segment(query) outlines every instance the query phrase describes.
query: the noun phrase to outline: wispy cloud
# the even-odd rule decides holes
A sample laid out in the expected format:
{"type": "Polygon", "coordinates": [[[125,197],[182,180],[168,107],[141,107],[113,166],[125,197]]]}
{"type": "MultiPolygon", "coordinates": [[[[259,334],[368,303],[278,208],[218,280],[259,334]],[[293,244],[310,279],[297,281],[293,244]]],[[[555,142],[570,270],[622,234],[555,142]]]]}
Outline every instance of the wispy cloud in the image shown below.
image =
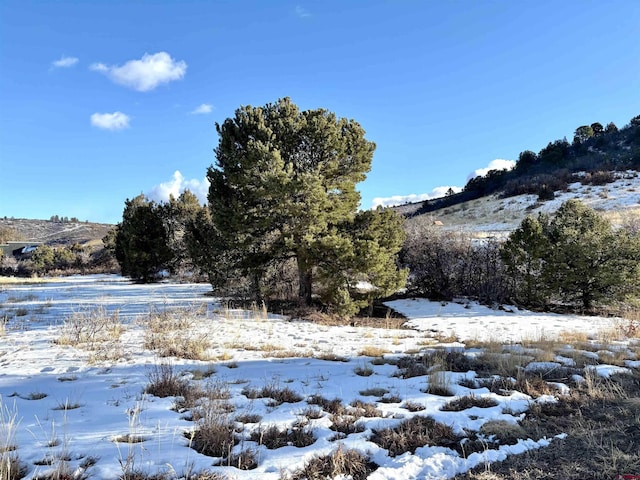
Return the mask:
{"type": "Polygon", "coordinates": [[[172,195],[175,199],[187,189],[197,196],[201,203],[206,203],[209,186],[209,183],[205,176],[202,180],[194,179],[185,179],[180,171],[176,170],[170,180],[155,186],[147,193],[147,197],[157,202],[167,202],[172,195]]]}
{"type": "Polygon", "coordinates": [[[213,108],[212,104],[207,104],[203,103],[190,112],[192,114],[207,114],[212,112],[213,108]]]}
{"type": "Polygon", "coordinates": [[[80,61],[77,57],[72,57],[62,56],[60,59],[52,62],[52,68],[67,68],[71,67],[75,65],[80,61]]]}
{"type": "Polygon", "coordinates": [[[377,197],[372,200],[372,208],[376,208],[379,206],[387,207],[391,206],[402,205],[408,203],[412,203],[419,202],[435,198],[439,198],[445,196],[450,188],[454,193],[458,193],[463,190],[461,187],[453,186],[440,186],[435,188],[429,193],[418,194],[400,195],[388,197],[377,197]]]}
{"type": "Polygon", "coordinates": [[[176,61],[167,52],[159,52],[154,54],[145,54],[140,60],[131,60],[120,66],[109,66],[103,63],[95,63],[90,66],[91,70],[102,73],[112,80],[113,82],[138,91],[145,92],[155,89],[159,85],[182,79],[186,73],[187,65],[185,61],[176,61]]]}
{"type": "Polygon", "coordinates": [[[295,6],[295,12],[298,17],[303,18],[307,18],[311,17],[311,13],[300,5],[295,6]]]}
{"type": "Polygon", "coordinates": [[[130,116],[118,111],[113,113],[95,113],[91,115],[91,124],[98,128],[109,130],[121,130],[129,127],[130,116]]]}
{"type": "Polygon", "coordinates": [[[487,167],[477,169],[470,173],[467,178],[467,181],[473,178],[486,175],[489,171],[494,170],[510,170],[514,168],[516,164],[516,162],[512,160],[499,159],[495,159],[490,162],[487,167]]]}

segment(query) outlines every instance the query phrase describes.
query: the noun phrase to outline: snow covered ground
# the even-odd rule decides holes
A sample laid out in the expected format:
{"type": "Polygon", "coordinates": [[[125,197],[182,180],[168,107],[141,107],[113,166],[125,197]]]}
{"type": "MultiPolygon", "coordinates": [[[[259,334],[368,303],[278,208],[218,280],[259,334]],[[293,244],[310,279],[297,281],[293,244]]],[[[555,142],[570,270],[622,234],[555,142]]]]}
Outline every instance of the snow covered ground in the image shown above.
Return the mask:
{"type": "MultiPolygon", "coordinates": [[[[473,384],[477,372],[439,372],[454,397],[426,393],[433,379],[427,374],[403,379],[393,361],[406,354],[433,349],[446,336],[448,349],[463,349],[465,340],[489,340],[512,344],[524,338],[551,338],[566,330],[591,331],[612,327],[613,319],[535,314],[514,309],[497,311],[471,303],[441,303],[418,300],[390,301],[389,306],[409,317],[406,329],[318,325],[254,311],[229,310],[207,294],[209,285],[177,284],[133,285],[118,276],[70,277],[40,284],[0,285],[0,319],[5,318],[5,332],[0,334],[0,434],[26,468],[26,479],[44,478],[50,472],[66,468],[80,478],[117,479],[125,470],[184,477],[195,471],[213,471],[231,479],[282,479],[319,455],[325,455],[337,449],[355,449],[367,455],[379,467],[367,477],[373,480],[446,478],[525,450],[551,446],[554,438],[524,439],[465,455],[447,446],[426,446],[395,456],[371,439],[378,432],[417,416],[426,416],[451,427],[458,436],[478,431],[488,422],[502,420],[515,425],[536,401],[554,401],[549,398],[534,399],[517,391],[497,393],[473,384]],[[159,364],[168,363],[182,379],[228,392],[226,403],[232,419],[253,416],[253,421],[236,422],[239,441],[231,453],[249,450],[256,454],[257,468],[248,471],[228,466],[213,466],[222,460],[196,452],[188,435],[198,427],[187,413],[176,408],[175,397],[160,398],[144,392],[159,364]],[[188,318],[188,333],[202,341],[207,360],[161,359],[158,352],[145,347],[149,314],[167,312],[167,318],[181,309],[188,318]],[[98,347],[86,348],[60,343],[68,319],[96,312],[123,322],[123,333],[113,340],[107,355],[98,347]],[[270,450],[251,434],[273,426],[289,431],[302,423],[313,435],[313,444],[303,447],[288,445],[270,450]],[[355,431],[341,434],[336,431],[337,418],[311,400],[322,397],[327,400],[340,399],[349,415],[355,415],[355,401],[375,405],[374,415],[358,417],[355,431]],[[292,390],[301,400],[282,404],[248,393],[266,387],[292,390]],[[488,400],[487,406],[454,411],[441,410],[452,398],[471,396],[488,400]],[[123,439],[143,440],[132,444],[123,439]]],[[[632,357],[626,367],[615,367],[623,372],[640,366],[632,357]]],[[[614,367],[602,364],[596,372],[608,376],[614,367]]]]}

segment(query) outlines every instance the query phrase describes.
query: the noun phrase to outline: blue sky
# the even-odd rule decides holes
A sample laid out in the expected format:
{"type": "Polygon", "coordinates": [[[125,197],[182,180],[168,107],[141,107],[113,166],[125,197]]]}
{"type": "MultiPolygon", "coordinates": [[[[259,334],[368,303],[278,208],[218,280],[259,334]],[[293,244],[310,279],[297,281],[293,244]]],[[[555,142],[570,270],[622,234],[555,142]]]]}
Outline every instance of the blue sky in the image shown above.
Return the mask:
{"type": "Polygon", "coordinates": [[[425,194],[440,186],[464,186],[470,173],[497,159],[515,160],[523,149],[538,151],[550,141],[566,136],[570,141],[577,126],[597,122],[623,125],[640,112],[640,2],[633,0],[586,0],[332,1],[168,1],[53,1],[1,0],[0,5],[0,216],[48,219],[52,214],[109,223],[120,221],[125,199],[144,193],[158,199],[185,186],[204,193],[206,168],[215,162],[216,126],[242,105],[263,105],[288,95],[301,109],[324,108],[358,121],[377,145],[371,173],[360,186],[363,209],[392,197],[425,194]]]}

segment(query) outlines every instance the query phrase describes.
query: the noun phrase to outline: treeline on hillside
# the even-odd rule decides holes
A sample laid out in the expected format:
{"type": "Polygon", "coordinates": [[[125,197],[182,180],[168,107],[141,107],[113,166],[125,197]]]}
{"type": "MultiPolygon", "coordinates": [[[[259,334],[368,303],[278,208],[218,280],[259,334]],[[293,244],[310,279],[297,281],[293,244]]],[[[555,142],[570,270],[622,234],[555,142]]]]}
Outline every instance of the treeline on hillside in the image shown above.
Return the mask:
{"type": "Polygon", "coordinates": [[[571,182],[580,181],[595,184],[602,184],[614,181],[611,171],[640,170],[640,115],[632,117],[629,124],[619,129],[612,121],[605,126],[598,122],[578,127],[571,143],[566,139],[552,141],[537,153],[527,150],[520,153],[514,170],[491,170],[485,175],[470,179],[462,192],[425,202],[414,214],[415,216],[493,194],[499,194],[506,197],[524,194],[536,194],[541,201],[553,199],[556,191],[565,190],[571,182]],[[578,172],[588,172],[588,177],[573,175],[578,172]]]}

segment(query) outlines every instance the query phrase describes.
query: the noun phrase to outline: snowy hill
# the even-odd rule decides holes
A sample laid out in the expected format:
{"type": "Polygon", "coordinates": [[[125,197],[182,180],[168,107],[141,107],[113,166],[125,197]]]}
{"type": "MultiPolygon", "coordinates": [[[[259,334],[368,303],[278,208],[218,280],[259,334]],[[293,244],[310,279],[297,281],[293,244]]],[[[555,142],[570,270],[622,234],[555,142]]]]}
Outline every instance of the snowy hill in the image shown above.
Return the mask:
{"type": "MultiPolygon", "coordinates": [[[[555,199],[540,202],[537,195],[525,195],[503,198],[495,194],[444,208],[424,214],[411,217],[409,221],[442,222],[443,228],[473,232],[482,237],[490,236],[504,237],[517,227],[527,215],[536,215],[540,212],[549,213],[555,212],[563,202],[573,198],[578,199],[590,207],[602,213],[615,225],[622,225],[634,219],[640,219],[640,173],[635,171],[615,172],[615,181],[602,186],[584,185],[579,182],[572,183],[566,191],[555,192],[555,199]]],[[[410,215],[422,206],[422,202],[414,204],[406,205],[397,208],[398,212],[410,215]]]]}

